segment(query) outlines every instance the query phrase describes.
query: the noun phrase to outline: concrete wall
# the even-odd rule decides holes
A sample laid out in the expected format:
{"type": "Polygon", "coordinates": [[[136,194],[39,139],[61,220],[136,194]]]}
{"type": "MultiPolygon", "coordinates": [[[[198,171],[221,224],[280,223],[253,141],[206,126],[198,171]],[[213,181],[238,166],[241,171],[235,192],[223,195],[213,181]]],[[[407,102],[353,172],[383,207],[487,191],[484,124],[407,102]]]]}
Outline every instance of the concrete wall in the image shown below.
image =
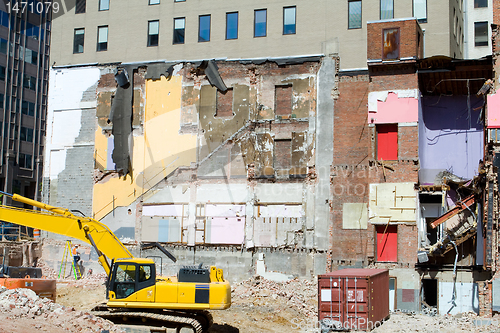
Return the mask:
{"type": "MultiPolygon", "coordinates": [[[[55,61],[59,65],[97,63],[152,61],[163,59],[171,61],[218,58],[241,59],[268,57],[286,57],[303,55],[340,53],[341,69],[356,68],[366,68],[367,39],[366,22],[380,20],[379,0],[362,1],[362,29],[348,29],[348,1],[335,2],[323,0],[317,1],[313,7],[305,0],[293,2],[283,0],[271,3],[261,0],[249,2],[219,1],[216,6],[211,2],[198,0],[182,2],[161,1],[160,5],[148,6],[146,1],[139,2],[134,0],[111,2],[109,11],[98,11],[98,0],[88,0],[86,14],[75,14],[74,8],[68,8],[67,13],[54,19],[53,24],[51,63],[55,61]],[[283,8],[287,6],[297,6],[296,34],[283,36],[283,8]],[[267,8],[267,37],[253,38],[254,10],[267,8]],[[239,12],[239,23],[238,40],[225,40],[225,32],[226,12],[239,12]],[[211,42],[198,43],[198,16],[211,14],[211,42]],[[185,44],[172,45],[173,27],[173,18],[186,17],[186,33],[185,44]],[[160,20],[159,47],[147,47],[148,20],[160,20]],[[97,26],[109,25],[108,44],[108,51],[96,52],[97,38],[97,26]],[[85,28],[85,39],[84,54],[73,54],[74,28],[85,28]]],[[[452,16],[455,11],[461,18],[461,7],[456,0],[427,1],[428,22],[420,24],[425,31],[425,56],[444,55],[461,58],[462,54],[452,30],[452,16]]],[[[407,18],[413,15],[411,0],[395,1],[394,18],[407,18]]]]}
{"type": "Polygon", "coordinates": [[[491,54],[492,50],[491,40],[492,34],[490,25],[493,23],[493,0],[488,0],[488,6],[481,8],[474,8],[474,0],[464,0],[464,32],[463,30],[464,38],[464,59],[477,59],[491,54]],[[488,46],[475,46],[475,37],[474,22],[484,22],[488,22],[488,46]]]}

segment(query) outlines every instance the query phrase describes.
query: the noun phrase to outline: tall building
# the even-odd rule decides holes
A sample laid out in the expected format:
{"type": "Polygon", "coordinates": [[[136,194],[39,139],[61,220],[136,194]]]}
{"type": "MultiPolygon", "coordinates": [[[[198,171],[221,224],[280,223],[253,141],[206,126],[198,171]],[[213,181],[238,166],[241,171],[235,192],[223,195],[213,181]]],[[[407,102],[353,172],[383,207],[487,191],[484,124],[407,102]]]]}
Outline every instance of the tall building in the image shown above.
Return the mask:
{"type": "MultiPolygon", "coordinates": [[[[0,3],[0,89],[0,116],[2,136],[0,147],[0,188],[6,193],[17,193],[30,198],[40,199],[43,164],[43,152],[45,136],[47,105],[51,27],[51,10],[46,10],[44,3],[31,0],[26,2],[26,8],[15,6],[16,2],[10,2],[4,1],[0,3]]],[[[3,231],[17,233],[14,229],[7,229],[4,225],[3,231]]],[[[3,197],[3,203],[7,202],[7,198],[3,197]]]]}
{"type": "Polygon", "coordinates": [[[258,0],[242,2],[229,1],[167,0],[77,0],[76,5],[54,21],[54,34],[52,40],[52,60],[59,66],[83,64],[95,64],[156,61],[160,60],[177,61],[208,59],[248,59],[313,55],[338,53],[340,57],[340,69],[366,68],[367,36],[367,22],[416,17],[421,25],[424,36],[424,56],[441,55],[457,58],[463,58],[463,9],[461,0],[400,0],[336,0],[294,1],[272,1],[258,0]]]}
{"type": "MultiPolygon", "coordinates": [[[[493,0],[464,0],[464,32],[465,36],[464,43],[464,59],[477,59],[491,54],[492,45],[491,44],[492,35],[491,25],[493,21],[493,0]]],[[[460,31],[456,32],[460,34],[460,31]]]]}

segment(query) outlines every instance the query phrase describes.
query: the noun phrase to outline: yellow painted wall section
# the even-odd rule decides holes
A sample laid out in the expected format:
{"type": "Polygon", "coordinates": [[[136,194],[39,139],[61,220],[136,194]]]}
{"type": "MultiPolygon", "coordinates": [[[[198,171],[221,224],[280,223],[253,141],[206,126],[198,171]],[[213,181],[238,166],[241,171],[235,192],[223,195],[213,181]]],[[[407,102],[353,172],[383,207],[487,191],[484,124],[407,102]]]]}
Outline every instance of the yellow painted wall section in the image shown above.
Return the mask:
{"type": "MultiPolygon", "coordinates": [[[[102,133],[102,128],[98,125],[95,134],[95,154],[94,158],[96,159],[96,164],[97,164],[99,165],[104,169],[106,168],[107,162],[107,153],[108,137],[102,133]]],[[[96,165],[97,169],[99,167],[96,165]]]]}
{"type": "MultiPolygon", "coordinates": [[[[93,211],[95,219],[101,219],[112,211],[113,207],[128,206],[142,194],[155,185],[180,166],[189,166],[192,162],[196,162],[196,135],[188,134],[179,134],[180,129],[181,109],[182,77],[174,76],[169,80],[163,77],[159,80],[146,80],[146,97],[145,118],[143,131],[144,135],[133,137],[132,174],[124,178],[111,178],[100,182],[94,185],[93,202],[93,211]]],[[[96,132],[96,144],[98,140],[97,136],[102,134],[96,132]]]]}

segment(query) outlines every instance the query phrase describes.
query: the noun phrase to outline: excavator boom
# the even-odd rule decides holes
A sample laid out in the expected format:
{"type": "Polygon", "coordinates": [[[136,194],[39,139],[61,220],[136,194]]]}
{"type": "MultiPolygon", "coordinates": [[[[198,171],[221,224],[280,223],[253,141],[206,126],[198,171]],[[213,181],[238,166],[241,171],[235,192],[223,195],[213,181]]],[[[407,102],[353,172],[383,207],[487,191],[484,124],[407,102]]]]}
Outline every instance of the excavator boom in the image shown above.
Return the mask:
{"type": "Polygon", "coordinates": [[[0,221],[4,221],[59,234],[78,239],[93,246],[99,255],[99,259],[108,276],[110,272],[109,261],[124,258],[133,258],[132,255],[108,227],[98,221],[88,217],[80,217],[76,216],[67,209],[59,208],[41,203],[19,195],[15,194],[11,196],[13,200],[34,206],[46,211],[40,211],[0,205],[0,221]]]}

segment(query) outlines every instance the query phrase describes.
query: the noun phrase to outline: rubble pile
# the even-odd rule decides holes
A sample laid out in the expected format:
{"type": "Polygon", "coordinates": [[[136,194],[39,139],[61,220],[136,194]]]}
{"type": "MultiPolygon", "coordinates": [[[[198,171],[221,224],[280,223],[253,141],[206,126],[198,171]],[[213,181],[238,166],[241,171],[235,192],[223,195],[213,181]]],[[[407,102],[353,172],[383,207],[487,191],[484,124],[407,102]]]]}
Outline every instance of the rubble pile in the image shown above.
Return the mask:
{"type": "Polygon", "coordinates": [[[71,307],[64,307],[46,298],[39,298],[32,290],[26,289],[8,289],[4,287],[0,287],[0,312],[9,314],[9,319],[15,320],[19,318],[39,318],[44,321],[49,321],[58,327],[73,332],[100,332],[104,331],[113,332],[124,332],[109,321],[92,315],[87,312],[78,311],[71,307]]]}
{"type": "Polygon", "coordinates": [[[390,319],[383,323],[384,324],[371,332],[393,332],[408,333],[412,332],[431,333],[438,332],[442,333],[469,332],[500,332],[500,317],[484,318],[478,316],[472,312],[463,313],[455,315],[436,316],[432,317],[421,314],[396,312],[391,314],[390,319]]]}
{"type": "Polygon", "coordinates": [[[49,279],[57,279],[58,275],[58,272],[53,269],[49,266],[47,265],[43,259],[39,259],[38,261],[37,259],[36,267],[41,268],[42,270],[43,277],[49,279]]]}
{"type": "Polygon", "coordinates": [[[282,305],[287,308],[292,308],[296,310],[302,315],[309,318],[317,316],[317,281],[312,281],[295,279],[282,282],[276,282],[265,279],[257,275],[249,279],[234,285],[232,293],[232,304],[247,304],[253,298],[254,305],[282,305]]]}

